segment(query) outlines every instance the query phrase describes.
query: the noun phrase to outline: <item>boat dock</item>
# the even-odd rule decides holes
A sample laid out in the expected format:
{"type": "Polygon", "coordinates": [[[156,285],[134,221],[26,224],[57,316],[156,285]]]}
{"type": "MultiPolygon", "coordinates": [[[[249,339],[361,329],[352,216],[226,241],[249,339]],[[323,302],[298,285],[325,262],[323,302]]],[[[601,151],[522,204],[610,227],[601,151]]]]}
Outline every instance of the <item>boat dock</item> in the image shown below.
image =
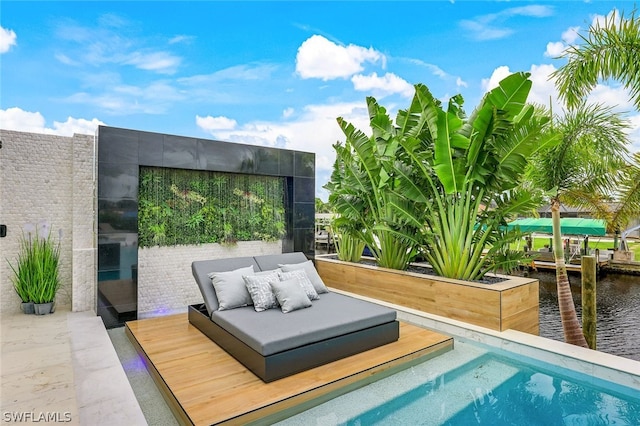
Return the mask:
{"type": "MultiPolygon", "coordinates": [[[[531,264],[531,268],[535,270],[556,270],[556,266],[555,262],[544,261],[540,261],[532,260],[531,264]]],[[[567,263],[566,266],[567,271],[576,272],[581,272],[581,263],[567,263]]],[[[606,269],[609,264],[608,258],[604,259],[601,258],[597,263],[597,269],[599,270],[606,269]]]]}

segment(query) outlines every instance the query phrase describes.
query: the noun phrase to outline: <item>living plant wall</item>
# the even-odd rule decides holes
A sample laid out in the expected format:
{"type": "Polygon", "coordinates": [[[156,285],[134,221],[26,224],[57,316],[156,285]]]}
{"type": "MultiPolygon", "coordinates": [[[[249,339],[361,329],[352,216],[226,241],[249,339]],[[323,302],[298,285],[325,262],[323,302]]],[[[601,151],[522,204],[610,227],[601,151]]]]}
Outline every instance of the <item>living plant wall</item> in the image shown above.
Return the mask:
{"type": "Polygon", "coordinates": [[[280,177],[263,176],[152,167],[141,167],[139,180],[138,229],[139,247],[160,246],[212,243],[233,244],[238,241],[251,241],[255,240],[274,241],[282,238],[285,234],[284,179],[280,177]]]}

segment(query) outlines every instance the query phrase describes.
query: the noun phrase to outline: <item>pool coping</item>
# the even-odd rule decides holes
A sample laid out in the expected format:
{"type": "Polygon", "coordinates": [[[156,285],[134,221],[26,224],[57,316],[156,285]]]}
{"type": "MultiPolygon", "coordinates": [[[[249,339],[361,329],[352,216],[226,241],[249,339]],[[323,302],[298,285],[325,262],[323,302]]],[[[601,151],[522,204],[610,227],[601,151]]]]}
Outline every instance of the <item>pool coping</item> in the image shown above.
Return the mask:
{"type": "Polygon", "coordinates": [[[558,341],[514,330],[498,331],[432,314],[348,292],[333,288],[332,291],[380,304],[397,310],[399,319],[455,337],[469,340],[515,354],[520,355],[587,375],[587,381],[597,385],[596,380],[602,380],[633,389],[640,389],[640,362],[622,357],[573,345],[558,341]]]}

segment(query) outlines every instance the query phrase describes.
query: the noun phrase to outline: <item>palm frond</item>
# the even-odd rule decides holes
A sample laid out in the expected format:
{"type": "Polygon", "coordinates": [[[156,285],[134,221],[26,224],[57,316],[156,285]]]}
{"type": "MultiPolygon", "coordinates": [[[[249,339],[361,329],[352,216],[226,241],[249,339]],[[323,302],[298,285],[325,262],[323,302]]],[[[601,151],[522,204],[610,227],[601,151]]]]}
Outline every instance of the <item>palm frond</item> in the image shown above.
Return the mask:
{"type": "Polygon", "coordinates": [[[630,97],[636,107],[640,109],[640,19],[636,18],[635,11],[627,18],[612,13],[606,18],[603,25],[590,26],[587,36],[581,35],[582,44],[569,47],[560,57],[568,59],[567,63],[552,74],[561,97],[570,108],[578,106],[595,87],[599,80],[613,79],[619,80],[630,93],[630,97]]]}

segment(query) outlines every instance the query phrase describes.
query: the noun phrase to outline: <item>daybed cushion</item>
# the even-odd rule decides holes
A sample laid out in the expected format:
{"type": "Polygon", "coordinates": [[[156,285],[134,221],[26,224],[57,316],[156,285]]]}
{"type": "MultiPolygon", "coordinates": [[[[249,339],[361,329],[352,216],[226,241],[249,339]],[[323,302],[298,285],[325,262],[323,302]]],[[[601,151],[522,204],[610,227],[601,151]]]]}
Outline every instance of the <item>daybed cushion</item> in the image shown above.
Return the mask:
{"type": "Polygon", "coordinates": [[[265,255],[257,256],[254,258],[260,270],[262,271],[275,269],[279,267],[278,264],[291,263],[300,263],[304,262],[308,260],[306,256],[301,252],[293,252],[291,253],[286,253],[270,255],[265,255]]]}
{"type": "Polygon", "coordinates": [[[281,307],[282,313],[287,313],[302,309],[311,307],[312,304],[304,289],[300,283],[300,278],[294,277],[290,279],[282,281],[274,281],[270,283],[277,300],[281,307]]]}
{"type": "Polygon", "coordinates": [[[319,275],[312,261],[310,260],[301,263],[285,264],[281,264],[277,265],[282,269],[283,272],[290,272],[296,270],[303,269],[306,273],[309,279],[313,285],[315,289],[318,294],[326,293],[330,292],[319,275]]]}
{"type": "Polygon", "coordinates": [[[208,275],[212,272],[223,272],[249,266],[253,266],[255,271],[259,271],[260,269],[255,261],[253,257],[239,257],[237,258],[229,258],[212,260],[196,261],[192,262],[192,272],[197,283],[201,291],[209,316],[214,311],[218,309],[219,305],[212,282],[208,275]]]}
{"type": "Polygon", "coordinates": [[[285,315],[280,310],[272,309],[257,314],[251,306],[230,310],[213,312],[210,319],[242,341],[257,352],[265,356],[341,335],[361,330],[396,320],[396,314],[394,310],[375,304],[340,294],[331,292],[323,295],[310,308],[298,310],[285,315]]]}

